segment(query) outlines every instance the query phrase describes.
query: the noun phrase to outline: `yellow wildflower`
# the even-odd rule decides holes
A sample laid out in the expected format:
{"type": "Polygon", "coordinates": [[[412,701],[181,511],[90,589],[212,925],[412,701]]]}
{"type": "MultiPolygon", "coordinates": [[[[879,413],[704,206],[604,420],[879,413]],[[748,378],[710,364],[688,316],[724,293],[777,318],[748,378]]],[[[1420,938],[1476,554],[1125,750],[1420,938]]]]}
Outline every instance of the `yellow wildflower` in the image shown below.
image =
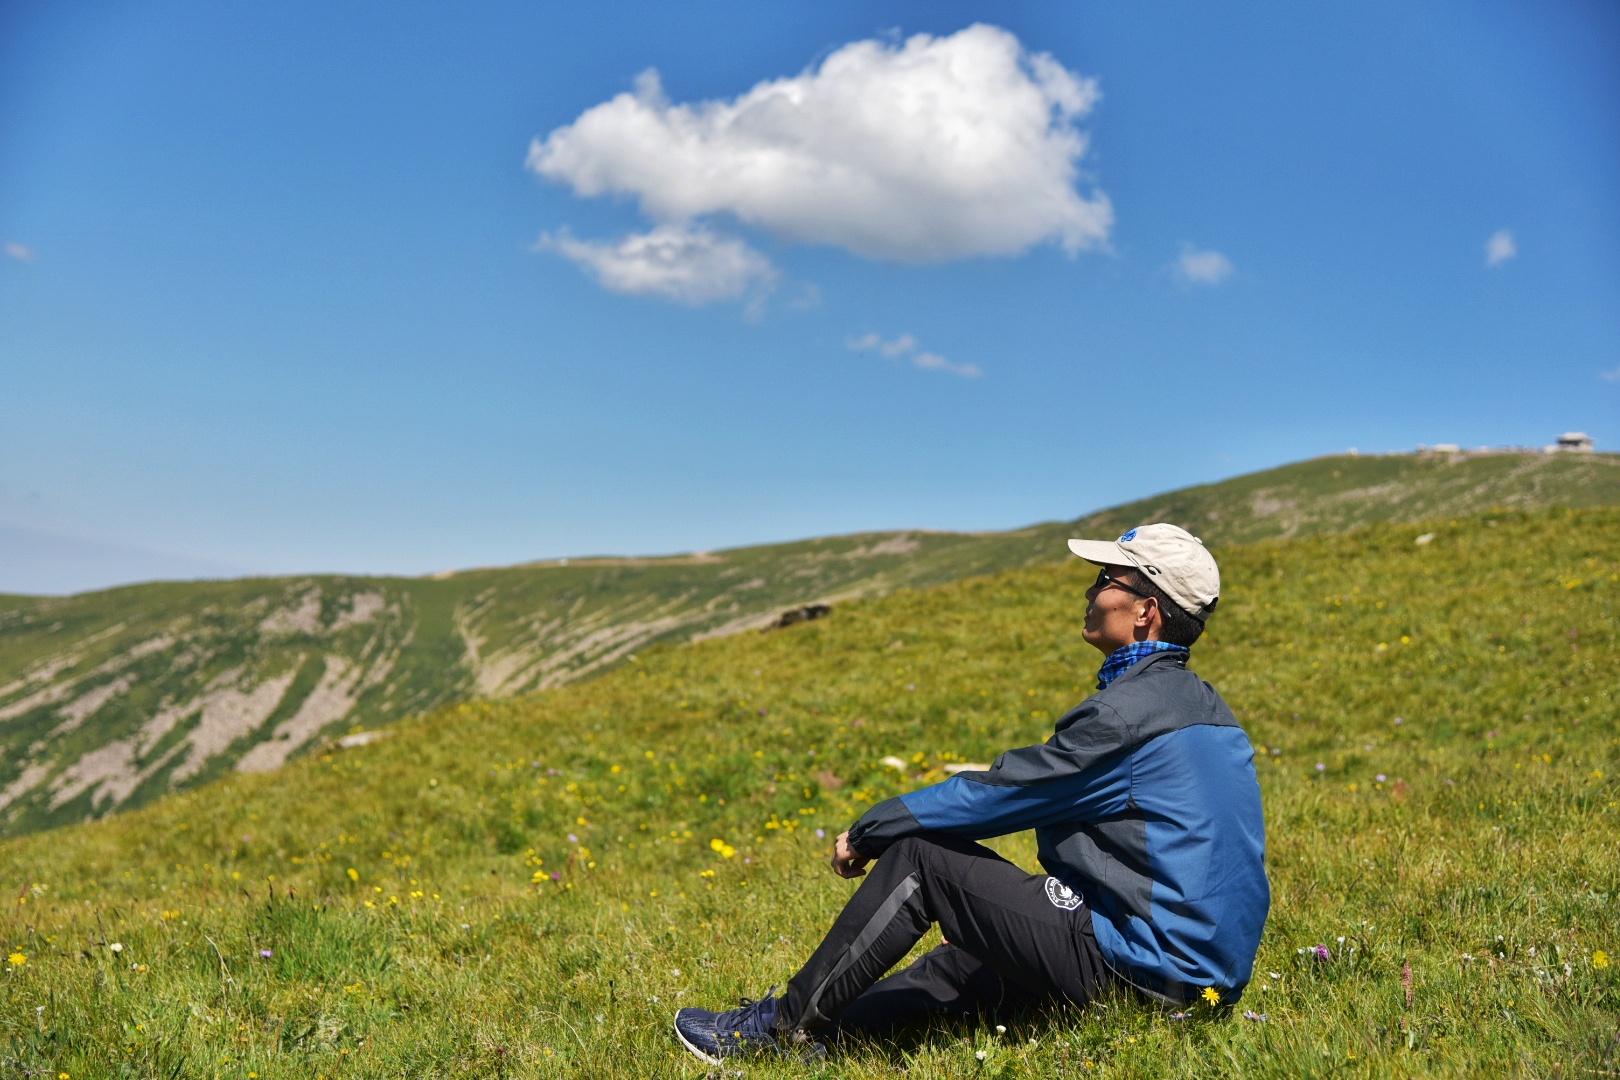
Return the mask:
{"type": "Polygon", "coordinates": [[[1596,950],[1593,955],[1593,967],[1599,969],[1605,969],[1609,967],[1611,962],[1610,958],[1606,951],[1602,950],[1596,950]]]}
{"type": "Polygon", "coordinates": [[[359,874],[356,868],[353,867],[349,867],[346,872],[351,881],[357,882],[359,879],[359,874]]]}
{"type": "Polygon", "coordinates": [[[8,957],[8,962],[15,967],[19,967],[26,963],[28,958],[26,954],[20,951],[13,951],[8,957]]]}
{"type": "Polygon", "coordinates": [[[1221,1004],[1221,994],[1213,987],[1205,987],[1201,993],[1203,1000],[1212,1006],[1221,1004]]]}

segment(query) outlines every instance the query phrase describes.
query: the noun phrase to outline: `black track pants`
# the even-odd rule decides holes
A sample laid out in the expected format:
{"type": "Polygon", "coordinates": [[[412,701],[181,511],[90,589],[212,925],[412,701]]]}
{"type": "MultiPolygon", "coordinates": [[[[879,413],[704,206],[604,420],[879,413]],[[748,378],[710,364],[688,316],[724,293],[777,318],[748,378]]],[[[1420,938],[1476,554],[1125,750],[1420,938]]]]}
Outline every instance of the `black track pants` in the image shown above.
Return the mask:
{"type": "Polygon", "coordinates": [[[876,862],[806,965],[790,980],[778,1025],[815,1030],[837,1021],[841,1027],[874,1028],[902,1023],[928,1012],[993,1012],[1050,997],[1083,1004],[1096,998],[1113,980],[1093,935],[1090,912],[1080,897],[1043,875],[1031,875],[981,845],[943,835],[927,834],[898,841],[876,862]],[[902,972],[884,980],[883,975],[912,949],[936,921],[949,944],[934,950],[902,972]]]}

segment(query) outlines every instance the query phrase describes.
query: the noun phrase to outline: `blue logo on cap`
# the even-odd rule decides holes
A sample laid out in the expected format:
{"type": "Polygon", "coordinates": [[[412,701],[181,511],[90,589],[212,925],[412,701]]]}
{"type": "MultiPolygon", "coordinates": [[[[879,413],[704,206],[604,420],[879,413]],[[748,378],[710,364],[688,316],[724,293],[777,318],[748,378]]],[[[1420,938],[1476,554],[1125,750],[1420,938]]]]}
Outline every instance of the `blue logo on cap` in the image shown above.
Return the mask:
{"type": "Polygon", "coordinates": [[[1135,527],[1120,536],[1118,542],[1128,542],[1134,540],[1138,531],[1135,527]]]}

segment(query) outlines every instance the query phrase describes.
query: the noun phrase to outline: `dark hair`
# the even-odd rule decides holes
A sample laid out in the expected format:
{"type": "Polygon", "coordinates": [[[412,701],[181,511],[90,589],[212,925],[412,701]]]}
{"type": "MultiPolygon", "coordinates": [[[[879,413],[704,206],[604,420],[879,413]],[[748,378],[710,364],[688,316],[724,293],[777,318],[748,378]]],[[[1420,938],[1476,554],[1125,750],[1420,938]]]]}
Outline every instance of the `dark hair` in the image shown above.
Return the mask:
{"type": "Polygon", "coordinates": [[[1137,569],[1132,568],[1123,577],[1130,585],[1157,602],[1161,615],[1161,639],[1169,643],[1190,648],[1202,634],[1204,626],[1173,601],[1163,590],[1137,569]]]}

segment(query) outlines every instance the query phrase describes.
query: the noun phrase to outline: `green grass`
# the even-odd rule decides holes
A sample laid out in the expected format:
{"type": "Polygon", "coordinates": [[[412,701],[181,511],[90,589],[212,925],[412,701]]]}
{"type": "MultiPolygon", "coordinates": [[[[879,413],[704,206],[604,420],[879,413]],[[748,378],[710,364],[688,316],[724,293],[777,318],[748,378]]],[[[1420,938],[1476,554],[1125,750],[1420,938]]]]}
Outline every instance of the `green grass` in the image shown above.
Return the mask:
{"type": "MultiPolygon", "coordinates": [[[[843,606],[828,619],[777,632],[653,650],[598,680],[515,700],[463,704],[399,726],[395,738],[165,799],[137,812],[0,844],[4,948],[27,958],[6,966],[0,1000],[0,1076],[705,1076],[667,1032],[675,1006],[724,1004],[790,977],[853,889],[824,867],[828,838],[875,800],[942,777],[942,765],[1044,738],[1054,717],[1088,691],[1098,659],[1076,634],[1088,573],[1077,563],[1017,571],[843,606]],[[878,762],[892,753],[911,763],[904,776],[878,762]]],[[[1616,713],[1620,511],[1588,510],[1470,519],[1220,550],[1227,596],[1193,665],[1227,695],[1260,753],[1274,902],[1252,987],[1234,1013],[1197,1008],[1186,1021],[1132,1001],[1023,1016],[1004,1035],[956,1023],[838,1051],[821,1067],[760,1060],[745,1067],[754,1076],[1047,1076],[1608,1075],[1620,1067],[1620,966],[1620,869],[1616,713]],[[1300,953],[1324,943],[1331,960],[1300,953]]],[[[1009,857],[1031,866],[1028,836],[999,843],[1009,857]]]]}
{"type": "Polygon", "coordinates": [[[1146,521],[1169,520],[1190,528],[1214,545],[1343,531],[1372,523],[1449,517],[1497,506],[1519,509],[1620,505],[1620,455],[1428,455],[1320,458],[1161,495],[1080,518],[994,533],[880,532],[656,559],[580,559],[417,578],[311,577],[147,584],[57,599],[0,596],[0,835],[17,835],[133,808],[227,773],[317,751],[330,737],[358,727],[374,728],[457,701],[511,696],[601,674],[649,645],[753,628],[790,606],[818,600],[839,602],[1017,568],[1060,563],[1068,535],[1109,536],[1146,521]],[[267,686],[271,696],[245,704],[240,700],[267,686]]]}

